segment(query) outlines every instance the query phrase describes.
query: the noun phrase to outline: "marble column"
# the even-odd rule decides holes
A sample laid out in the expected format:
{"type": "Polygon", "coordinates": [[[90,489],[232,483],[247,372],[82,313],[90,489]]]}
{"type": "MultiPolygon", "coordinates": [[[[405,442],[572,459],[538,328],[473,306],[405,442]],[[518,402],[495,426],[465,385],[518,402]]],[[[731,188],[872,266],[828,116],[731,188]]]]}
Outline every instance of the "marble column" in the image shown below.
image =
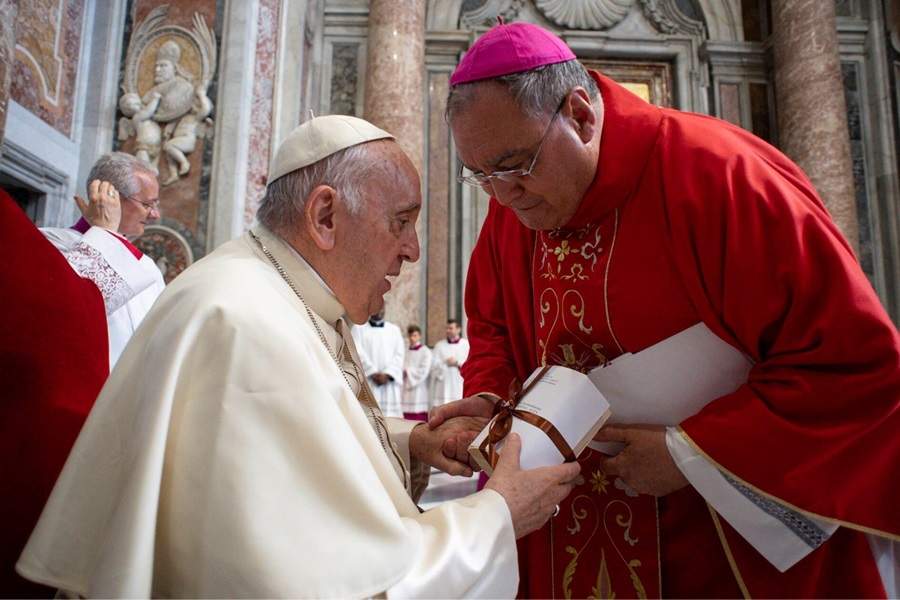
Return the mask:
{"type": "Polygon", "coordinates": [[[859,239],[845,97],[843,87],[837,34],[834,2],[819,0],[772,0],[773,44],[775,67],[775,82],[780,148],[805,171],[815,186],[835,221],[854,248],[858,248],[859,239]]]}
{"type": "Polygon", "coordinates": [[[7,114],[7,109],[10,93],[11,78],[15,56],[15,30],[18,2],[14,0],[0,0],[0,143],[4,137],[7,114]]]}
{"type": "MultiPolygon", "coordinates": [[[[370,0],[369,7],[367,58],[365,86],[364,117],[374,124],[392,133],[422,176],[424,161],[424,87],[425,65],[424,45],[426,5],[425,0],[370,0]]],[[[422,302],[422,279],[424,271],[421,260],[415,263],[406,263],[386,299],[386,318],[404,329],[411,323],[423,325],[422,302]]],[[[425,247],[424,209],[417,225],[421,247],[425,247]]]]}

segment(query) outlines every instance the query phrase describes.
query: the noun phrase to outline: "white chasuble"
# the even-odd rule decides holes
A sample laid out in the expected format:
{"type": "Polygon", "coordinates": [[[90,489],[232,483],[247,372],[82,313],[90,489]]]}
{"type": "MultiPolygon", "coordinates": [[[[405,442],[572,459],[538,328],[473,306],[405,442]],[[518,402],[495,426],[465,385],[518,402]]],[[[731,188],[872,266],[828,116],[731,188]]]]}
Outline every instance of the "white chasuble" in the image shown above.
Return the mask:
{"type": "MultiPolygon", "coordinates": [[[[29,579],[89,597],[353,597],[372,596],[513,597],[518,585],[516,545],[508,509],[501,495],[488,489],[421,513],[410,498],[379,436],[299,299],[247,234],[222,246],[184,272],[164,292],[113,371],[79,437],[16,569],[29,579]]],[[[318,326],[334,344],[343,309],[294,250],[260,226],[255,230],[315,313],[318,326]]],[[[391,443],[407,458],[409,425],[388,418],[391,443]]]]}

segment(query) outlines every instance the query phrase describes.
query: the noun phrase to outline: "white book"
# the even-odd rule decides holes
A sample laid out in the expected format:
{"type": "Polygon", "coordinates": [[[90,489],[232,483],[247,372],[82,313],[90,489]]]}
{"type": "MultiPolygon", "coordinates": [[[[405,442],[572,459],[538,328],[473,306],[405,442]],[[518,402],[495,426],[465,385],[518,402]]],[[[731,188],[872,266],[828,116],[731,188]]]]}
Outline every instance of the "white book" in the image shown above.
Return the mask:
{"type": "MultiPolygon", "coordinates": [[[[523,396],[517,408],[537,414],[554,424],[577,456],[588,446],[609,454],[617,454],[622,444],[592,442],[592,438],[607,420],[612,423],[673,426],[695,414],[711,401],[734,391],[745,382],[753,363],[748,357],[716,336],[701,322],[638,353],[627,353],[585,375],[565,367],[553,366],[523,396]]],[[[523,469],[562,464],[563,456],[544,431],[514,417],[511,429],[522,437],[521,465],[523,469]]],[[[492,469],[479,447],[489,431],[490,423],[475,439],[469,448],[470,455],[489,475],[492,469]]],[[[542,371],[538,368],[523,386],[524,389],[542,371]]]]}

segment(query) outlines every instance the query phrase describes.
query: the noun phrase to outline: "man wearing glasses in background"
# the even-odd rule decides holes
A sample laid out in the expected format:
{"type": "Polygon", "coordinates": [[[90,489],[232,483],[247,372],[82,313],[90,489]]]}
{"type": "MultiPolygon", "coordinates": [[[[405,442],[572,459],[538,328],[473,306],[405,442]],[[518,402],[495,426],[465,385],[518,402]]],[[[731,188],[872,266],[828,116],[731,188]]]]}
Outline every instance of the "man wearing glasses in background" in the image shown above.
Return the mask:
{"type": "Polygon", "coordinates": [[[73,269],[82,277],[92,280],[100,290],[104,300],[108,326],[110,371],[115,364],[128,341],[166,285],[153,259],[145,255],[128,240],[141,235],[146,224],[159,219],[159,183],[150,165],[126,153],[114,152],[100,156],[88,175],[88,201],[74,197],[83,216],[72,228],[41,228],[42,234],[59,249],[73,269]]]}

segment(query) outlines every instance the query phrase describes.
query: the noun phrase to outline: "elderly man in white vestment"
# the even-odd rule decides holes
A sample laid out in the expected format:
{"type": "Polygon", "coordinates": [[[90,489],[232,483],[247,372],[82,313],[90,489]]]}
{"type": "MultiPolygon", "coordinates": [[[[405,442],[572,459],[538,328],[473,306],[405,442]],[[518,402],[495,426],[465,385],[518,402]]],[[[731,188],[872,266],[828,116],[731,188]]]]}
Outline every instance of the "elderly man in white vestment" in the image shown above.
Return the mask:
{"type": "Polygon", "coordinates": [[[143,234],[145,225],[160,218],[157,177],[148,163],[126,153],[113,152],[101,156],[94,164],[88,176],[88,199],[75,198],[83,217],[70,228],[41,228],[41,232],[64,256],[74,271],[95,283],[103,296],[107,317],[110,370],[114,366],[129,340],[165,287],[163,278],[154,261],[132,244],[125,236],[134,238],[143,234]]]}
{"type": "Polygon", "coordinates": [[[420,254],[415,226],[421,203],[419,179],[411,162],[388,133],[354,117],[324,116],[305,122],[286,138],[273,159],[258,226],[197,262],[170,284],[124,352],[87,421],[16,568],[26,578],[88,597],[359,597],[385,594],[390,597],[512,597],[518,586],[515,539],[545,524],[571,489],[579,468],[573,464],[525,471],[518,469],[519,438],[510,438],[487,489],[421,513],[413,499],[423,462],[459,475],[469,468],[444,457],[442,449],[467,445],[482,422],[458,420],[432,431],[425,424],[383,417],[365,383],[348,327],[379,311],[392,276],[420,254]]]}

